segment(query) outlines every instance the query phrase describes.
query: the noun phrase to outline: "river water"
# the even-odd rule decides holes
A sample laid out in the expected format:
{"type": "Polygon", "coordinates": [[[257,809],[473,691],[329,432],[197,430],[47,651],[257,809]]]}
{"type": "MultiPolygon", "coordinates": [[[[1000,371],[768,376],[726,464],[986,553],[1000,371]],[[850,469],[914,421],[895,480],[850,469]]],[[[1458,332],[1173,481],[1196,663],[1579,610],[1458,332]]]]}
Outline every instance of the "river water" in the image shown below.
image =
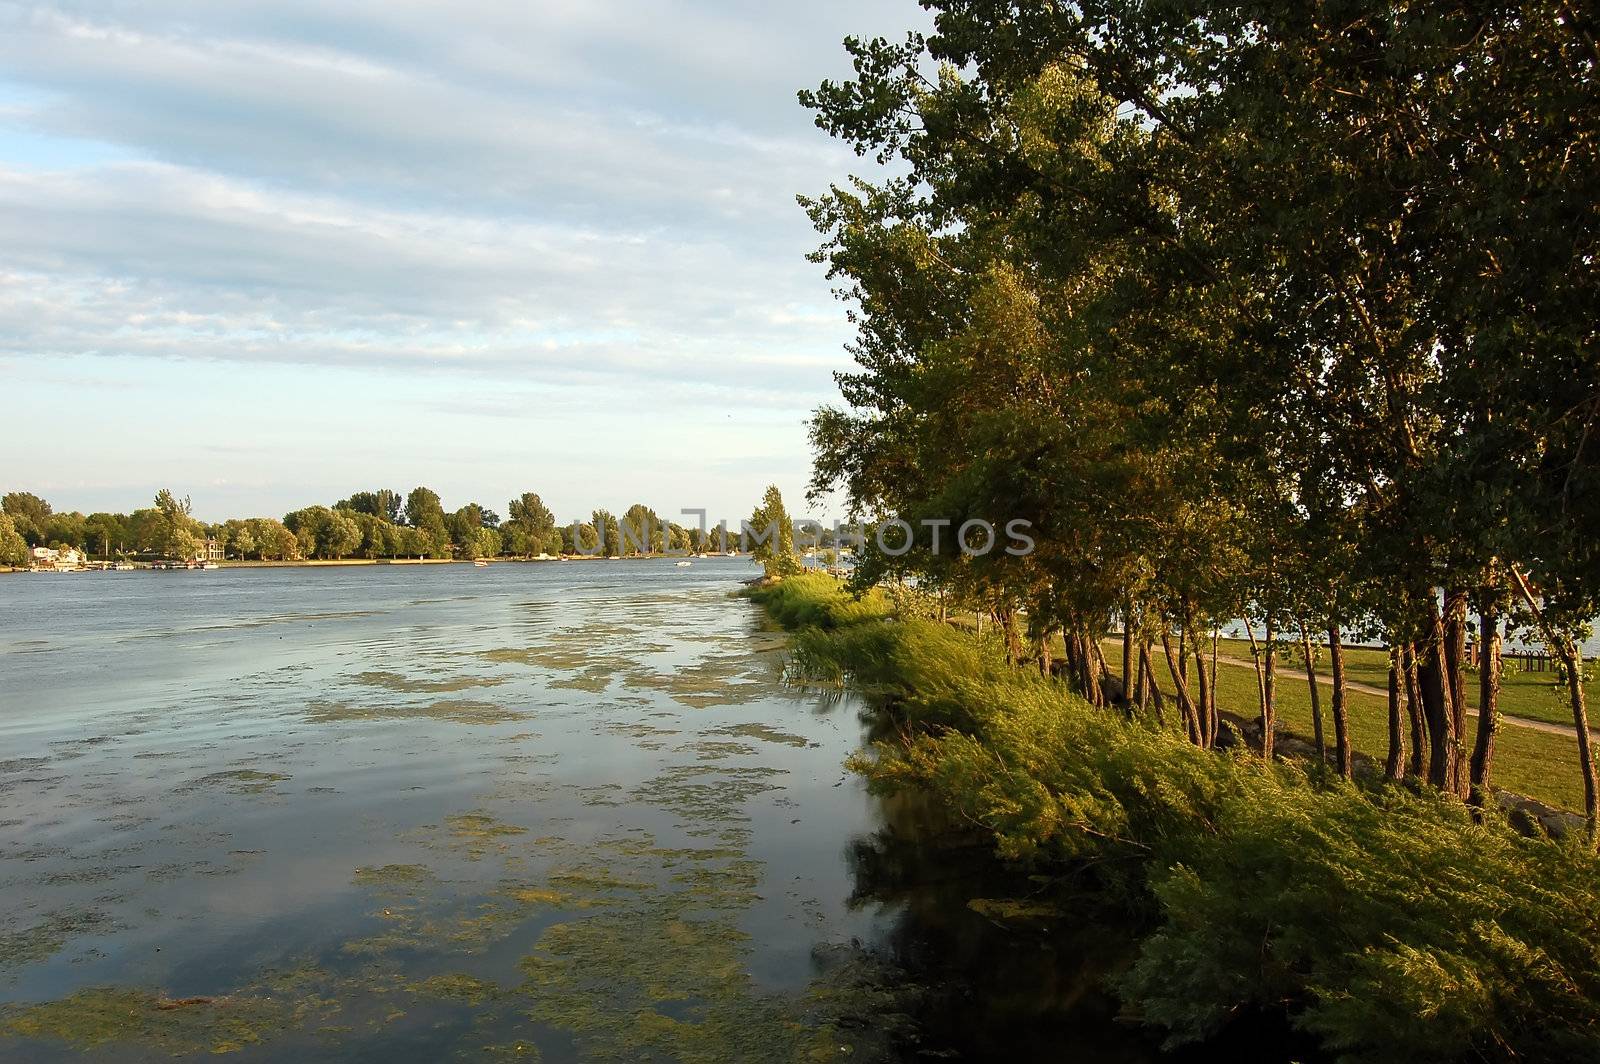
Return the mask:
{"type": "Polygon", "coordinates": [[[916,837],[916,818],[870,797],[841,763],[865,742],[861,707],[852,697],[784,684],[785,638],[733,591],[756,571],[743,559],[703,559],[686,568],[664,561],[107,573],[4,578],[0,593],[0,1059],[146,1061],[229,1053],[237,1060],[806,1060],[893,1058],[907,1047],[1021,1059],[1065,1036],[1090,1060],[1128,1060],[1146,1052],[1094,1005],[1095,1023],[1062,1023],[1085,997],[1057,950],[990,932],[916,837]],[[917,1007],[863,959],[916,960],[933,974],[917,1007]],[[972,996],[993,974],[1004,1001],[972,996]],[[938,1020],[912,1023],[932,999],[938,1020]]]}

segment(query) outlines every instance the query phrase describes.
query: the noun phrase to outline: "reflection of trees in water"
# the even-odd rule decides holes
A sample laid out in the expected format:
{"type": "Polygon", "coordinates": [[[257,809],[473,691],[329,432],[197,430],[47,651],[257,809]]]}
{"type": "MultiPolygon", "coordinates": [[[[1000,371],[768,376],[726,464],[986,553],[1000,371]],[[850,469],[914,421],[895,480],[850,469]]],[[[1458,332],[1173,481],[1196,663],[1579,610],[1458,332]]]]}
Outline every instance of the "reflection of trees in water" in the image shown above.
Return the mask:
{"type": "Polygon", "coordinates": [[[1249,1060],[1264,1063],[1319,1059],[1310,1042],[1292,1035],[1280,1017],[1242,1016],[1219,1040],[1172,1055],[1159,1051],[1160,1033],[1119,1016],[1120,1006],[1107,989],[1108,979],[1133,959],[1137,930],[1086,878],[1076,882],[1007,868],[993,854],[991,841],[969,827],[953,823],[920,795],[902,795],[877,801],[881,828],[852,840],[845,853],[853,880],[852,907],[879,905],[896,914],[878,947],[916,988],[914,1011],[920,1034],[920,1053],[948,1051],[965,1060],[1027,1061],[1069,1059],[1089,1064],[1167,1061],[1249,1060]],[[1036,907],[1034,915],[1001,918],[973,908],[974,899],[1011,899],[1036,907]]]}
{"type": "Polygon", "coordinates": [[[1116,1019],[1118,1005],[1104,990],[1105,976],[1129,955],[1128,933],[1095,918],[1092,907],[1067,904],[1055,916],[1000,920],[972,908],[973,899],[1025,899],[1038,902],[1046,889],[1052,902],[1062,897],[1060,883],[1042,883],[1000,865],[983,839],[946,823],[918,796],[899,796],[879,801],[882,828],[852,840],[846,855],[853,879],[852,906],[881,905],[897,913],[880,946],[921,990],[917,1011],[924,1050],[950,1049],[964,1059],[1020,1061],[1058,1057],[1064,1050],[1085,1061],[1137,1061],[1157,1059],[1152,1037],[1116,1019]]]}

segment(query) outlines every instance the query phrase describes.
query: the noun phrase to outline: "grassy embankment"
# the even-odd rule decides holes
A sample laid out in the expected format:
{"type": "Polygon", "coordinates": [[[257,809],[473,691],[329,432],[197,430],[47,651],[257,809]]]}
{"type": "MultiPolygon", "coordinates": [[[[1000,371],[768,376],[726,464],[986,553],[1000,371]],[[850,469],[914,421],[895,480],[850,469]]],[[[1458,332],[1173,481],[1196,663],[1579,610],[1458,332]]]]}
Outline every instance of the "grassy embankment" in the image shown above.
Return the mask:
{"type": "MultiPolygon", "coordinates": [[[[903,732],[854,764],[879,792],[919,791],[989,837],[1000,856],[1032,876],[1028,912],[1047,911],[1052,897],[1091,882],[1123,908],[1142,940],[1116,987],[1132,1015],[1168,1030],[1175,1042],[1208,1038],[1241,1016],[1277,1011],[1351,1061],[1451,1061],[1482,1058],[1558,1061],[1600,1059],[1600,860],[1578,843],[1523,837],[1493,813],[1481,824],[1455,801],[1394,786],[1368,789],[1333,779],[1312,779],[1301,765],[1196,749],[1172,731],[1083,704],[1058,682],[1008,665],[996,646],[945,624],[892,618],[881,596],[857,602],[828,576],[809,575],[751,592],[795,634],[795,667],[813,680],[853,683],[899,723],[903,732]]],[[[1251,671],[1234,669],[1253,698],[1251,671]]]]}

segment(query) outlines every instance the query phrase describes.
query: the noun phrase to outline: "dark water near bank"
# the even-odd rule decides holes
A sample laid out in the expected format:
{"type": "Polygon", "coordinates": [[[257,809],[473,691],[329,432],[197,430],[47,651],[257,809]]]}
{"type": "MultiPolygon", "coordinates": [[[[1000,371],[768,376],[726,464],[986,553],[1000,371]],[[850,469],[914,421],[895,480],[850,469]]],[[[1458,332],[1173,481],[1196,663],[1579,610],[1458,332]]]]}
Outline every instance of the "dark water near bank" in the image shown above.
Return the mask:
{"type": "Polygon", "coordinates": [[[28,576],[0,580],[0,1060],[152,1060],[226,1052],[241,1060],[682,1060],[887,1059],[931,1049],[984,1058],[1145,1059],[1148,1041],[1118,1025],[1093,991],[1105,936],[1045,937],[973,910],[967,860],[926,844],[916,811],[875,801],[840,766],[864,741],[859,703],[783,684],[784,636],[763,629],[757,608],[729,594],[754,571],[745,561],[708,559],[682,569],[666,561],[28,576]],[[910,974],[867,962],[873,956],[910,964],[910,974]]]}

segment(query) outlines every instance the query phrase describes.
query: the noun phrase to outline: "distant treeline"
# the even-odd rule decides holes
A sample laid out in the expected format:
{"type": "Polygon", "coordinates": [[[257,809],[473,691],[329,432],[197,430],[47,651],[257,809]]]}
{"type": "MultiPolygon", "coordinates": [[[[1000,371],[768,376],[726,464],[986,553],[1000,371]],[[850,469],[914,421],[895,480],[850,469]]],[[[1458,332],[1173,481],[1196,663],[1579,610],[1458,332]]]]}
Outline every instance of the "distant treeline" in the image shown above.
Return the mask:
{"type": "Polygon", "coordinates": [[[536,493],[524,493],[508,503],[506,518],[476,501],[447,513],[437,492],[420,486],[403,495],[388,489],[358,492],[331,505],[311,505],[282,516],[240,518],[209,525],[192,517],[190,500],[163,488],[151,507],[127,513],[56,512],[44,498],[25,492],[5,493],[0,518],[0,564],[24,565],[31,547],[74,548],[97,557],[158,556],[172,558],[194,558],[214,543],[229,559],[273,561],[402,558],[428,559],[554,556],[564,554],[638,555],[668,551],[715,550],[737,545],[738,529],[731,530],[725,545],[719,529],[691,529],[663,519],[651,508],[638,502],[618,516],[603,508],[561,524],[536,493]]]}

